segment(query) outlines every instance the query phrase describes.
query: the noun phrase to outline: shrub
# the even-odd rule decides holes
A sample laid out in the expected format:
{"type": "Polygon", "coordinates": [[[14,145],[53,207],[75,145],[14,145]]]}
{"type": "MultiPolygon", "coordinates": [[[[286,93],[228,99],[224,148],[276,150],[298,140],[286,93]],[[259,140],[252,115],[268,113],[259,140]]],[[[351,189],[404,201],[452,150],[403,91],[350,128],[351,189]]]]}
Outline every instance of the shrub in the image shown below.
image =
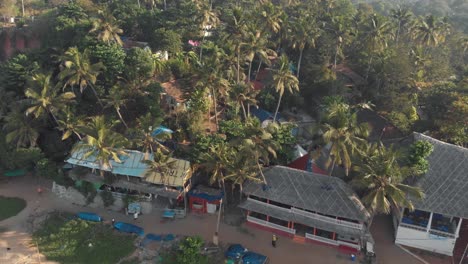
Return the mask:
{"type": "Polygon", "coordinates": [[[107,191],[104,191],[100,193],[102,199],[104,204],[104,207],[106,207],[110,206],[114,204],[115,200],[111,192],[107,191]]]}
{"type": "Polygon", "coordinates": [[[433,149],[433,145],[430,143],[426,141],[417,141],[410,146],[409,155],[409,162],[415,173],[421,175],[421,174],[425,174],[429,168],[429,164],[427,160],[427,157],[432,153],[433,149]]]}

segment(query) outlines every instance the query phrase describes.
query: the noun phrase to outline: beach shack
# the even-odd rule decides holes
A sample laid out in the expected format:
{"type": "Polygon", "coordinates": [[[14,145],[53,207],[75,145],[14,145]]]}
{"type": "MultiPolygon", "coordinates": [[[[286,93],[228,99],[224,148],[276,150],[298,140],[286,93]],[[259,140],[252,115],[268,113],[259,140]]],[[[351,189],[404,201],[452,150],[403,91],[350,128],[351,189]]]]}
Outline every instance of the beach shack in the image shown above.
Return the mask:
{"type": "Polygon", "coordinates": [[[84,167],[92,170],[84,175],[78,175],[78,179],[93,182],[104,183],[104,178],[93,173],[98,170],[109,172],[119,177],[108,186],[113,190],[130,190],[145,194],[151,194],[152,197],[164,197],[169,199],[170,203],[185,201],[185,196],[191,187],[191,180],[192,172],[190,162],[182,159],[170,158],[169,162],[171,166],[158,172],[147,173],[149,168],[144,161],[153,159],[153,153],[145,153],[134,150],[124,150],[126,155],[119,155],[120,162],[113,160],[110,161],[110,166],[101,166],[96,160],[96,155],[84,155],[92,150],[89,149],[79,149],[72,152],[66,162],[76,167],[84,167]]]}
{"type": "Polygon", "coordinates": [[[219,208],[222,199],[224,195],[222,191],[218,189],[211,188],[199,185],[188,192],[189,206],[191,212],[198,213],[215,213],[219,208]]]}

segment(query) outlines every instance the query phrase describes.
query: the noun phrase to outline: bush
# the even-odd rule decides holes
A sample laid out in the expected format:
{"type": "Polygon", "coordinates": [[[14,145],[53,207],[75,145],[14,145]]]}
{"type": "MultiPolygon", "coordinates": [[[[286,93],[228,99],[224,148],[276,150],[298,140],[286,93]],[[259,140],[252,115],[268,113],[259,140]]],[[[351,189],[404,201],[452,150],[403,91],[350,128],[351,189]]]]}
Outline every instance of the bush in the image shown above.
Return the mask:
{"type": "Polygon", "coordinates": [[[106,207],[110,206],[114,204],[115,200],[111,192],[107,191],[104,191],[100,193],[102,199],[104,204],[104,207],[106,207]]]}
{"type": "Polygon", "coordinates": [[[410,165],[416,173],[420,175],[424,174],[428,171],[429,167],[429,162],[427,161],[427,157],[432,153],[433,149],[433,145],[430,143],[426,141],[417,141],[410,146],[409,157],[409,161],[410,165]]]}
{"type": "Polygon", "coordinates": [[[83,194],[84,197],[86,197],[86,203],[87,205],[93,202],[95,197],[97,194],[97,192],[94,185],[91,183],[86,181],[82,181],[81,185],[77,186],[76,188],[79,192],[83,194]]]}

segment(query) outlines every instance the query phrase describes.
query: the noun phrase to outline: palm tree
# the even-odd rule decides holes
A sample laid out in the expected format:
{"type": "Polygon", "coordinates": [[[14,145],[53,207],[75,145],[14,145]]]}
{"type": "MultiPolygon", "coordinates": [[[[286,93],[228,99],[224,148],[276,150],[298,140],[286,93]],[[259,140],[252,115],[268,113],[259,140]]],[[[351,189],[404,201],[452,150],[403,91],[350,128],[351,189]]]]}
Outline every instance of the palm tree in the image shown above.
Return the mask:
{"type": "Polygon", "coordinates": [[[71,102],[75,97],[74,93],[70,92],[66,92],[62,94],[58,94],[58,88],[52,84],[50,80],[51,78],[51,74],[46,75],[44,74],[35,74],[29,83],[29,88],[26,89],[25,94],[30,104],[26,111],[26,115],[33,114],[35,118],[40,118],[46,113],[50,114],[55,122],[55,123],[59,123],[56,117],[58,110],[63,108],[66,104],[71,102]]]}
{"type": "Polygon", "coordinates": [[[164,176],[166,173],[166,171],[170,170],[175,168],[175,164],[176,160],[172,158],[170,154],[166,154],[164,153],[159,149],[157,149],[153,154],[153,160],[144,160],[143,162],[148,165],[148,167],[144,175],[145,178],[148,178],[155,174],[159,174],[161,176],[161,180],[164,185],[165,182],[164,176]]]}
{"type": "Polygon", "coordinates": [[[107,123],[104,116],[95,116],[84,126],[79,128],[80,132],[85,135],[82,141],[74,146],[73,151],[84,151],[83,158],[87,158],[91,156],[95,157],[97,163],[98,161],[101,176],[104,176],[104,169],[112,168],[111,159],[118,163],[122,162],[120,158],[121,155],[127,155],[123,148],[127,143],[127,139],[120,134],[112,130],[115,124],[116,123],[107,123]]]}
{"type": "Polygon", "coordinates": [[[345,168],[346,174],[347,176],[351,167],[353,153],[354,154],[361,147],[366,144],[366,139],[369,133],[369,129],[367,123],[357,124],[357,113],[351,113],[349,105],[344,103],[335,101],[336,102],[331,102],[329,106],[325,108],[324,120],[321,125],[320,129],[322,132],[323,142],[326,144],[330,144],[330,150],[329,157],[332,162],[331,166],[330,175],[332,175],[334,168],[336,164],[342,164],[345,168]]]}
{"type": "Polygon", "coordinates": [[[307,14],[301,14],[292,22],[291,26],[292,36],[291,35],[292,49],[299,49],[299,57],[297,65],[297,70],[296,77],[299,79],[301,63],[304,49],[307,46],[315,47],[315,42],[318,37],[320,33],[315,20],[311,15],[307,14]]]}
{"type": "Polygon", "coordinates": [[[236,102],[236,113],[238,113],[238,110],[240,106],[243,112],[244,120],[248,120],[247,119],[250,115],[250,110],[248,107],[246,111],[246,103],[249,107],[252,106],[258,107],[257,104],[256,96],[258,95],[258,91],[253,90],[250,86],[252,85],[250,84],[244,84],[240,83],[233,86],[231,90],[231,96],[232,100],[236,102]]]}
{"type": "Polygon", "coordinates": [[[381,143],[371,145],[364,151],[359,163],[356,167],[357,176],[350,183],[360,190],[364,191],[364,195],[362,199],[363,203],[368,207],[373,216],[378,213],[390,214],[392,207],[405,207],[412,211],[415,208],[411,199],[421,199],[425,196],[420,188],[407,185],[402,183],[405,178],[409,176],[404,174],[404,171],[398,163],[398,154],[391,148],[385,148],[381,143]]]}
{"type": "Polygon", "coordinates": [[[202,161],[201,165],[205,171],[211,174],[210,181],[210,185],[216,182],[222,187],[226,196],[225,181],[225,173],[227,169],[231,162],[231,160],[235,155],[233,147],[223,142],[218,144],[214,145],[209,148],[209,152],[203,153],[200,158],[202,161]]]}
{"type": "Polygon", "coordinates": [[[108,98],[107,98],[103,100],[105,104],[104,108],[113,107],[115,110],[119,118],[127,129],[128,129],[128,125],[127,124],[124,120],[122,116],[120,111],[121,107],[125,107],[125,106],[129,100],[130,99],[126,99],[126,95],[125,91],[123,91],[122,87],[117,86],[113,86],[110,90],[109,93],[108,98]]]}
{"type": "Polygon", "coordinates": [[[145,114],[147,115],[137,118],[137,124],[136,135],[133,141],[137,146],[141,147],[145,154],[145,159],[148,160],[150,153],[153,154],[155,149],[159,149],[165,154],[170,152],[168,148],[161,143],[171,138],[171,133],[160,133],[154,136],[154,130],[161,125],[160,120],[154,119],[150,113],[145,114]]]}
{"type": "Polygon", "coordinates": [[[445,37],[449,32],[449,28],[447,24],[443,21],[437,18],[432,15],[427,16],[419,19],[413,29],[413,36],[415,40],[419,42],[419,44],[428,47],[434,47],[445,41],[445,37]]]}
{"type": "Polygon", "coordinates": [[[116,18],[112,14],[108,12],[99,11],[99,17],[92,20],[92,27],[89,33],[97,33],[97,38],[102,41],[108,43],[114,42],[121,46],[123,45],[122,41],[119,35],[123,33],[123,30],[118,27],[118,22],[116,18]]]}
{"type": "Polygon", "coordinates": [[[288,90],[292,95],[295,91],[299,91],[299,82],[296,76],[293,75],[290,69],[290,64],[288,58],[283,54],[279,59],[276,68],[272,70],[273,86],[275,87],[276,91],[279,95],[278,103],[276,109],[273,120],[275,123],[279,109],[282,97],[285,91],[288,90]]]}
{"type": "Polygon", "coordinates": [[[89,86],[92,90],[98,101],[103,108],[103,105],[94,87],[94,85],[101,70],[105,68],[102,62],[91,64],[90,59],[90,54],[89,50],[85,50],[82,54],[76,47],[70,47],[61,58],[63,68],[62,66],[61,72],[58,75],[59,79],[64,81],[64,88],[67,86],[73,87],[78,85],[81,93],[89,86]]]}
{"type": "Polygon", "coordinates": [[[248,73],[247,77],[247,81],[250,82],[251,77],[252,65],[255,55],[259,57],[260,61],[258,69],[260,70],[260,68],[263,61],[268,65],[270,65],[270,61],[269,56],[273,56],[276,57],[276,52],[269,48],[267,48],[268,40],[261,35],[260,31],[250,31],[246,33],[246,38],[245,42],[241,44],[241,45],[246,53],[246,59],[249,63],[248,73]]]}
{"type": "Polygon", "coordinates": [[[391,16],[395,21],[397,24],[397,30],[395,38],[396,44],[398,45],[400,35],[403,29],[408,30],[408,26],[409,26],[413,18],[413,13],[407,8],[400,5],[398,5],[397,8],[391,10],[390,12],[391,16]]]}
{"type": "Polygon", "coordinates": [[[35,124],[31,118],[25,115],[23,111],[19,111],[18,109],[14,109],[14,110],[8,113],[3,119],[4,123],[3,130],[7,132],[6,137],[6,143],[15,143],[17,148],[24,147],[34,147],[37,145],[37,141],[39,137],[39,133],[36,128],[35,124]]]}
{"type": "Polygon", "coordinates": [[[74,112],[70,107],[66,107],[64,111],[62,111],[63,119],[59,114],[59,118],[57,121],[58,125],[58,129],[62,131],[63,133],[62,140],[66,140],[67,139],[73,134],[75,134],[81,142],[82,138],[79,129],[85,125],[84,116],[75,116],[74,112]]]}

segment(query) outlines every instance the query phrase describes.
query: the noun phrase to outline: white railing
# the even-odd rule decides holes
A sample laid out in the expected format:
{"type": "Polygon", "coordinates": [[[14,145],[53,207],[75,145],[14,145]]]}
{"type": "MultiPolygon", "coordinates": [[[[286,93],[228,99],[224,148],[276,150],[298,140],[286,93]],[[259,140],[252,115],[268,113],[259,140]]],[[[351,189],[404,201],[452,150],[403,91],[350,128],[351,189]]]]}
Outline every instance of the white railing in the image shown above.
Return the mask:
{"type": "Polygon", "coordinates": [[[361,248],[359,244],[356,244],[352,243],[339,240],[338,239],[338,244],[341,245],[347,246],[353,248],[360,250],[361,248]]]}
{"type": "Polygon", "coordinates": [[[451,238],[455,238],[455,235],[451,233],[449,233],[442,231],[431,229],[429,231],[430,235],[431,234],[439,236],[451,238]]]}
{"type": "Polygon", "coordinates": [[[312,218],[326,222],[330,223],[330,222],[334,223],[338,225],[344,226],[361,230],[365,227],[361,224],[354,223],[342,220],[338,220],[338,219],[321,215],[314,213],[308,212],[300,209],[294,208],[290,210],[294,213],[296,213],[307,217],[312,218]]]}
{"type": "Polygon", "coordinates": [[[307,233],[306,232],[305,237],[309,239],[314,240],[325,243],[336,246],[338,246],[338,242],[335,240],[326,238],[319,236],[314,235],[307,233]]]}
{"type": "Polygon", "coordinates": [[[294,208],[294,207],[290,209],[263,202],[253,199],[249,197],[247,200],[265,206],[273,208],[284,211],[284,212],[300,214],[300,215],[304,216],[329,223],[331,222],[336,224],[339,225],[357,229],[362,230],[364,229],[364,226],[361,224],[349,222],[344,220],[340,220],[335,218],[325,216],[314,213],[308,212],[300,209],[294,208]]]}
{"type": "Polygon", "coordinates": [[[401,221],[400,226],[403,227],[416,230],[420,231],[427,232],[427,228],[415,225],[409,224],[402,222],[401,221]]]}
{"type": "Polygon", "coordinates": [[[276,224],[259,219],[251,216],[247,216],[247,221],[258,224],[264,226],[269,227],[283,231],[294,235],[296,232],[296,230],[294,229],[289,228],[276,224]]]}

